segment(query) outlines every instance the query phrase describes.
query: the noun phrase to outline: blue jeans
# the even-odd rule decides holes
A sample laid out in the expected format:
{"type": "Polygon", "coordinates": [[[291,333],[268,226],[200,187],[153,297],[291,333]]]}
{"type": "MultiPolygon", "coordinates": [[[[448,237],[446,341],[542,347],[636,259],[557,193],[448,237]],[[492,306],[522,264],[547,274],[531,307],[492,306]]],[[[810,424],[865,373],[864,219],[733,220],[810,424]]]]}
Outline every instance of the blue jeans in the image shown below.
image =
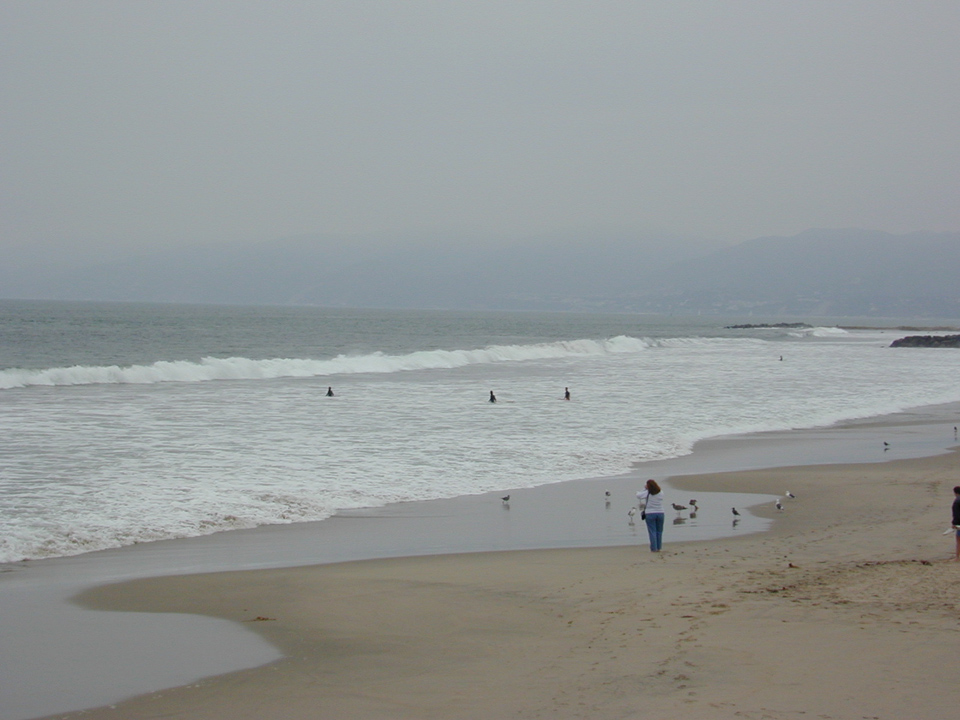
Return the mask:
{"type": "Polygon", "coordinates": [[[647,513],[645,520],[650,541],[650,547],[651,551],[660,551],[662,544],[662,538],[664,523],[664,513],[659,512],[657,513],[647,513]]]}

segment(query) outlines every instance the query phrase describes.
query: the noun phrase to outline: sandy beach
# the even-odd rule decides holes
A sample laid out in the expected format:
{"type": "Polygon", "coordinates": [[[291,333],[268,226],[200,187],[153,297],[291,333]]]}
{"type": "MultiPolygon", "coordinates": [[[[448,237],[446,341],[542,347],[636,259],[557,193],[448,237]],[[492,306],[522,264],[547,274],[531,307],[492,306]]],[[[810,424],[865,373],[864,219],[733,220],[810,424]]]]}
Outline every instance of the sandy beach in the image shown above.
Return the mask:
{"type": "Polygon", "coordinates": [[[774,520],[771,530],[717,541],[671,543],[669,522],[662,555],[651,553],[643,542],[627,547],[528,550],[385,559],[315,566],[142,579],[88,590],[77,600],[85,606],[104,610],[202,614],[242,623],[282,649],[283,660],[136,698],[115,705],[55,717],[94,720],[110,718],[549,718],[940,718],[952,716],[960,696],[956,673],[960,633],[960,564],[952,561],[954,539],[946,535],[953,486],[960,483],[960,454],[878,463],[791,467],[672,478],[670,490],[685,501],[703,490],[796,495],[779,514],[771,503],[753,510],[774,520]]]}

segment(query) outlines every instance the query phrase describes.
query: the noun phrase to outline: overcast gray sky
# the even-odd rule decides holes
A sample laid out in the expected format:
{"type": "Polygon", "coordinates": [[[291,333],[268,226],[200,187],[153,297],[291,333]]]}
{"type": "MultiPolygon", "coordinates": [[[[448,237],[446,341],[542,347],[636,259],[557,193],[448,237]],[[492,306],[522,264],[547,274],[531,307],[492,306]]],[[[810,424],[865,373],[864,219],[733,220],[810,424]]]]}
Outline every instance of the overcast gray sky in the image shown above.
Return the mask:
{"type": "Polygon", "coordinates": [[[9,249],[87,247],[145,248],[160,244],[248,242],[305,233],[371,233],[453,228],[493,237],[514,237],[579,228],[656,229],[733,241],[818,227],[863,227],[894,232],[960,229],[960,1],[688,2],[498,2],[325,2],[0,0],[1,242],[9,249]]]}

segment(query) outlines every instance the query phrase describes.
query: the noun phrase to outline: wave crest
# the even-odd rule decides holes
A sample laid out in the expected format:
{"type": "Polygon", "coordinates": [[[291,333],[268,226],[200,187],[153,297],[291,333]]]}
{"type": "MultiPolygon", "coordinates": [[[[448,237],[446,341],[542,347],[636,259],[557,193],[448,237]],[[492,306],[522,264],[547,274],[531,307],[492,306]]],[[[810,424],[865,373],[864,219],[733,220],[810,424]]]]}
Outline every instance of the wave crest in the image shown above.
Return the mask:
{"type": "Polygon", "coordinates": [[[603,341],[585,339],[528,345],[503,345],[471,350],[440,350],[418,351],[404,355],[389,355],[379,352],[357,356],[342,355],[326,360],[283,358],[256,360],[241,357],[223,358],[205,357],[198,362],[184,361],[159,361],[149,365],[113,366],[79,366],[31,370],[12,369],[0,371],[0,389],[46,386],[103,384],[150,384],[166,382],[200,382],[214,380],[248,380],[367,373],[391,373],[411,370],[448,369],[476,364],[518,362],[566,357],[640,352],[656,344],[647,339],[618,336],[603,341]]]}
{"type": "Polygon", "coordinates": [[[848,331],[842,328],[834,326],[819,326],[815,327],[805,328],[798,330],[791,330],[788,334],[793,337],[814,337],[818,338],[833,337],[837,337],[849,335],[848,331]]]}

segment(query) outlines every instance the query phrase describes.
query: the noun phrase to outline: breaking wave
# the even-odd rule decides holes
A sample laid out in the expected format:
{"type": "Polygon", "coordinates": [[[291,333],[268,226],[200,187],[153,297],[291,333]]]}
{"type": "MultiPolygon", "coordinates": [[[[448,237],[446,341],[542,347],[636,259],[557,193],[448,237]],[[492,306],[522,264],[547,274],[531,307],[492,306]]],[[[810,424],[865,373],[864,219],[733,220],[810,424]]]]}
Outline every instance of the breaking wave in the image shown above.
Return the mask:
{"type": "Polygon", "coordinates": [[[365,373],[389,373],[414,370],[448,369],[477,364],[501,363],[640,352],[660,343],[649,339],[618,336],[604,340],[585,339],[541,344],[492,346],[473,350],[439,350],[419,351],[403,355],[390,355],[379,352],[357,356],[342,355],[326,360],[283,358],[257,360],[239,357],[224,358],[206,357],[197,362],[187,361],[160,361],[147,365],[113,366],[76,366],[34,370],[12,369],[0,371],[0,390],[35,386],[58,386],[104,384],[151,384],[167,382],[199,382],[215,380],[249,380],[365,373]]]}

